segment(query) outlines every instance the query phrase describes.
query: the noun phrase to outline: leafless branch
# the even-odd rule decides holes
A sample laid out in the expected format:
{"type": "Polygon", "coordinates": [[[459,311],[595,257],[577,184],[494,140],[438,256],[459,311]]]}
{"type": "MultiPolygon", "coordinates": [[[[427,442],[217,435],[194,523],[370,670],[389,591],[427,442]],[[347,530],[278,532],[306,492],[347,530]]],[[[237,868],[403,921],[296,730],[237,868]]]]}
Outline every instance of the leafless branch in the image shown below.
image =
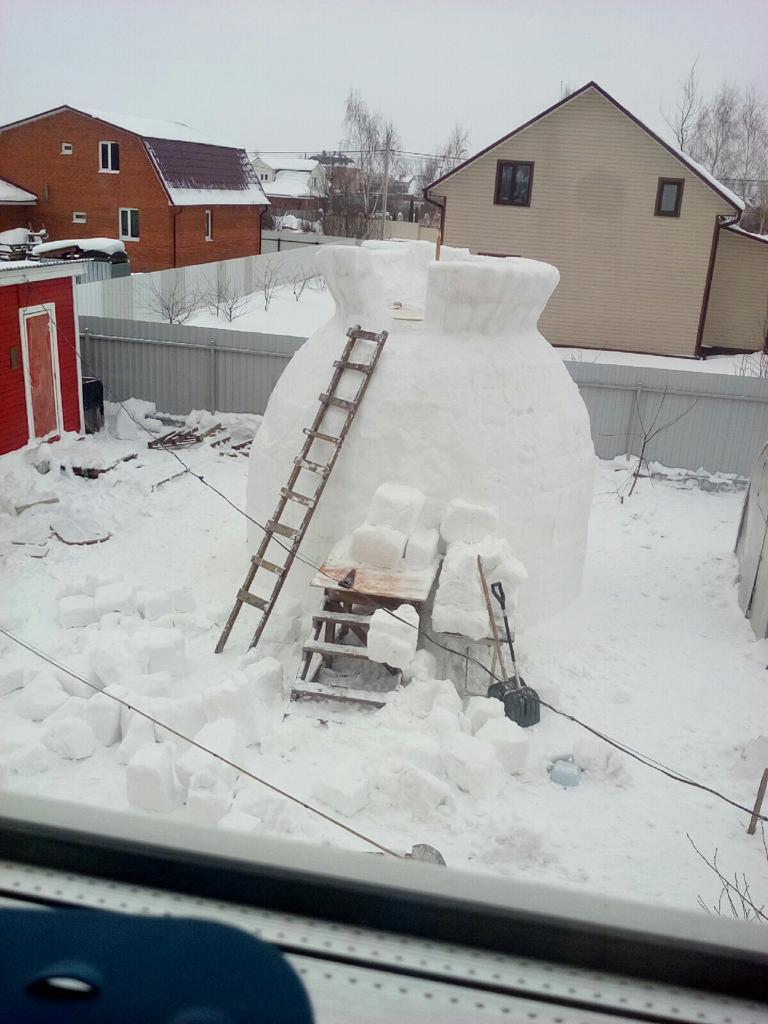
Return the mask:
{"type": "Polygon", "coordinates": [[[198,310],[202,302],[202,295],[195,289],[187,289],[180,276],[175,275],[172,283],[152,284],[150,290],[150,296],[147,302],[147,311],[162,321],[172,324],[185,324],[198,310]]]}
{"type": "MultiPolygon", "coordinates": [[[[738,919],[768,922],[768,915],[763,904],[759,906],[753,901],[749,882],[744,874],[740,878],[735,872],[732,881],[723,873],[718,864],[718,852],[716,848],[711,862],[698,848],[689,833],[686,837],[696,853],[707,866],[717,877],[721,886],[718,902],[709,907],[699,894],[697,902],[706,912],[723,915],[723,901],[727,903],[731,916],[738,919]]],[[[762,829],[763,844],[766,854],[766,862],[768,865],[768,847],[766,846],[765,829],[763,824],[762,829]]]]}

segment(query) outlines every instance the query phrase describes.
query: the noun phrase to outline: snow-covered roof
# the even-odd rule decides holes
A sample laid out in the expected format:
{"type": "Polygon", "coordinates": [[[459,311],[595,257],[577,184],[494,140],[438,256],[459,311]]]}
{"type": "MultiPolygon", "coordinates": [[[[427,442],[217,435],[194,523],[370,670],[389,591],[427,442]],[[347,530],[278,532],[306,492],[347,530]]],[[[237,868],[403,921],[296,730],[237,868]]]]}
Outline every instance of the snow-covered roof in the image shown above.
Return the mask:
{"type": "Polygon", "coordinates": [[[32,193],[25,190],[3,179],[0,179],[0,204],[6,205],[17,204],[36,204],[36,196],[32,193]]]}
{"type": "Polygon", "coordinates": [[[596,82],[591,81],[504,136],[467,159],[425,187],[426,193],[473,162],[504,143],[511,138],[589,90],[597,92],[610,102],[660,145],[674,156],[730,204],[740,213],[745,207],[744,201],[730,189],[718,180],[708,171],[689,156],[673,145],[664,140],[634,114],[620,103],[596,82]]]}
{"type": "Polygon", "coordinates": [[[224,146],[231,148],[240,148],[230,140],[226,141],[221,138],[201,131],[182,122],[174,122],[84,107],[73,107],[79,112],[98,119],[143,137],[195,143],[207,145],[224,146]]]}
{"type": "Polygon", "coordinates": [[[253,183],[242,189],[200,189],[168,187],[172,205],[179,206],[186,206],[205,205],[216,206],[220,205],[249,206],[259,205],[264,206],[269,205],[269,201],[257,183],[253,183]]]}
{"type": "Polygon", "coordinates": [[[312,159],[297,158],[294,156],[285,156],[281,154],[273,154],[263,155],[257,154],[255,158],[271,168],[275,171],[300,171],[309,172],[314,170],[318,165],[319,161],[312,159]]]}
{"type": "Polygon", "coordinates": [[[275,180],[271,182],[264,182],[262,186],[266,195],[295,198],[312,196],[312,187],[310,183],[310,171],[279,170],[275,175],[275,180]]]}
{"type": "Polygon", "coordinates": [[[32,251],[34,255],[49,253],[70,247],[77,247],[85,251],[98,251],[109,255],[126,251],[124,243],[120,240],[102,237],[94,237],[52,241],[35,245],[32,251]]]}

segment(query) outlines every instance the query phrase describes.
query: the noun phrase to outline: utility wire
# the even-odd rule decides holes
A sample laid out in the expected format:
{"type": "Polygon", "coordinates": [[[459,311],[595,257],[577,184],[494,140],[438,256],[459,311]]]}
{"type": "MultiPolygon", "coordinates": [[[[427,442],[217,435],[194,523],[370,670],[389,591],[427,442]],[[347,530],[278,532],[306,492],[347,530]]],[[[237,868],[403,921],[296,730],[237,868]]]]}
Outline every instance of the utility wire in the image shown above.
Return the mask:
{"type": "Polygon", "coordinates": [[[245,768],[237,763],[156,718],[147,712],[112,693],[108,693],[73,670],[54,659],[0,624],[0,632],[9,639],[55,668],[78,680],[92,689],[107,696],[128,710],[137,713],[150,722],[225,764],[239,773],[264,786],[350,834],[374,847],[383,853],[399,859],[401,855],[383,845],[366,835],[354,829],[245,768]]]}

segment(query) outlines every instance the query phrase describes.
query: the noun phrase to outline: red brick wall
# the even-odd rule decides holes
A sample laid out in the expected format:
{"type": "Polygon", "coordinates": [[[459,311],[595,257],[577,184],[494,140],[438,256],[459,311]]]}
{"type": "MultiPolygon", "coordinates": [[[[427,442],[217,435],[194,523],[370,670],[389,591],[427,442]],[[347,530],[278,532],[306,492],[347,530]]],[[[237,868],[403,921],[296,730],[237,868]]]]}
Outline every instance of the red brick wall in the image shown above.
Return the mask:
{"type": "Polygon", "coordinates": [[[14,228],[34,228],[37,224],[39,216],[36,206],[8,206],[0,205],[0,231],[3,231],[14,228]]]}
{"type": "Polygon", "coordinates": [[[0,455],[20,448],[29,441],[24,383],[23,356],[19,320],[19,308],[44,303],[54,303],[59,362],[64,430],[81,431],[78,376],[79,372],[75,347],[76,342],[72,295],[72,279],[68,277],[15,285],[0,286],[0,455]],[[14,346],[18,352],[18,368],[11,369],[11,350],[14,346]]]}
{"type": "MultiPolygon", "coordinates": [[[[119,208],[138,208],[140,220],[140,241],[124,241],[135,272],[165,269],[174,266],[173,213],[165,192],[139,138],[69,110],[0,131],[0,174],[39,196],[33,219],[36,227],[45,226],[52,240],[100,236],[119,238],[119,208]],[[114,174],[99,172],[99,141],[114,141],[120,144],[120,173],[114,174]],[[72,223],[73,211],[86,212],[86,224],[72,223]],[[64,156],[60,153],[61,141],[73,144],[73,154],[64,156]]],[[[214,242],[204,241],[203,207],[188,207],[177,215],[176,266],[231,258],[260,253],[260,207],[214,207],[214,242]]],[[[27,224],[10,220],[9,207],[0,207],[0,229],[27,224]]]]}
{"type": "Polygon", "coordinates": [[[238,206],[210,207],[212,214],[212,241],[205,241],[205,206],[180,207],[181,212],[176,215],[176,258],[178,267],[237,258],[248,255],[258,255],[261,251],[261,221],[262,207],[238,206]]]}
{"type": "MultiPolygon", "coordinates": [[[[118,210],[122,207],[134,207],[140,210],[140,242],[125,242],[134,270],[141,271],[165,268],[172,265],[170,214],[167,197],[138,137],[74,112],[65,111],[0,132],[0,177],[4,176],[38,195],[35,224],[45,226],[52,240],[59,239],[101,236],[115,238],[119,236],[118,210]],[[120,173],[114,174],[99,172],[99,141],[114,141],[120,143],[120,173]],[[74,224],[71,219],[74,211],[86,212],[86,224],[74,224]],[[61,141],[73,144],[73,155],[60,155],[61,141]]],[[[0,230],[3,226],[3,213],[0,207],[0,230]]]]}

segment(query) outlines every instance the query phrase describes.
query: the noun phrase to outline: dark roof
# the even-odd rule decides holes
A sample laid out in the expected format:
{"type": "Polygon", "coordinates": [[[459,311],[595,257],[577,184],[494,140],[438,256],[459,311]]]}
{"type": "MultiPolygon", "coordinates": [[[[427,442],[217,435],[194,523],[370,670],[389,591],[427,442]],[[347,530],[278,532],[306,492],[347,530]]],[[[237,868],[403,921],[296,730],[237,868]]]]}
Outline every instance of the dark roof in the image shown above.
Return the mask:
{"type": "Polygon", "coordinates": [[[701,180],[714,191],[740,214],[744,208],[743,202],[721,183],[688,156],[665,141],[594,81],[590,81],[526,122],[461,163],[424,188],[426,199],[429,191],[468,165],[553,112],[576,97],[591,89],[595,90],[631,120],[656,142],[687,167],[701,180]]]}
{"type": "Polygon", "coordinates": [[[255,172],[244,151],[231,148],[156,138],[146,138],[145,143],[152,155],[164,181],[170,188],[243,190],[258,182],[255,172]]]}

